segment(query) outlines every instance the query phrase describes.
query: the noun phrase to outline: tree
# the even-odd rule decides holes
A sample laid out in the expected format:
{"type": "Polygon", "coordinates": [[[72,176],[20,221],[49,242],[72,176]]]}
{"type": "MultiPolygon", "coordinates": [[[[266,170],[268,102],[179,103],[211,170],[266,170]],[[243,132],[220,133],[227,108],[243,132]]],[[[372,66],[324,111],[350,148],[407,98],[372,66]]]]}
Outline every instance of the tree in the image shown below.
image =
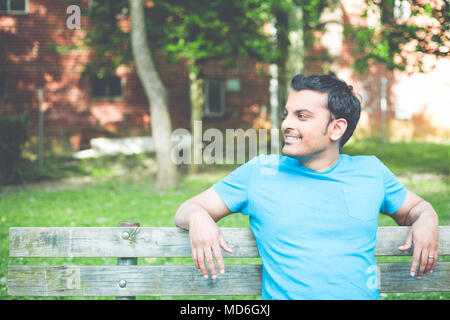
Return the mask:
{"type": "MultiPolygon", "coordinates": [[[[84,67],[83,76],[88,77],[92,76],[101,78],[109,74],[114,74],[119,66],[124,65],[130,65],[133,61],[133,54],[130,42],[130,35],[128,31],[121,28],[118,22],[123,19],[128,19],[128,0],[117,0],[113,1],[103,0],[90,1],[90,7],[87,11],[87,15],[89,19],[89,27],[84,38],[81,39],[84,47],[90,49],[91,57],[84,67]]],[[[76,49],[76,47],[72,47],[71,49],[76,49]]]]}
{"type": "Polygon", "coordinates": [[[145,28],[144,5],[143,7],[144,0],[129,0],[131,21],[131,40],[132,48],[136,69],[149,101],[150,101],[150,111],[152,118],[152,135],[155,146],[158,168],[156,188],[162,190],[167,187],[172,187],[177,185],[177,174],[175,165],[172,161],[168,161],[171,157],[172,150],[171,133],[171,125],[167,101],[167,94],[164,86],[161,81],[154,64],[147,40],[147,36],[145,28]]]}
{"type": "Polygon", "coordinates": [[[353,66],[359,73],[364,73],[370,65],[381,63],[385,65],[388,70],[395,70],[406,71],[410,73],[428,71],[424,69],[423,57],[427,55],[438,57],[445,57],[449,55],[450,35],[450,5],[449,1],[426,0],[422,1],[410,0],[365,0],[365,9],[361,17],[367,18],[371,15],[378,17],[376,24],[366,25],[346,25],[344,30],[346,36],[354,41],[356,45],[353,51],[357,56],[353,66]]]}
{"type": "MultiPolygon", "coordinates": [[[[157,161],[157,169],[156,189],[160,191],[166,188],[177,186],[178,178],[175,163],[166,160],[171,158],[171,125],[167,102],[167,94],[154,65],[152,52],[155,48],[150,49],[147,34],[148,27],[144,13],[144,0],[121,0],[113,1],[97,0],[91,2],[91,6],[87,14],[90,19],[90,28],[82,41],[85,46],[91,49],[93,56],[85,66],[83,75],[102,78],[110,74],[114,74],[119,66],[134,64],[149,102],[152,121],[151,126],[157,161]],[[131,18],[131,33],[121,28],[119,22],[128,19],[129,10],[131,18]]],[[[157,43],[153,46],[158,48],[157,43]]]]}
{"type": "MultiPolygon", "coordinates": [[[[269,36],[263,32],[263,28],[269,17],[268,6],[265,1],[255,0],[234,0],[222,1],[200,0],[193,1],[177,0],[165,1],[155,1],[150,14],[150,21],[156,21],[153,17],[166,16],[166,23],[160,24],[159,28],[166,36],[166,42],[162,47],[174,61],[183,61],[187,67],[190,83],[191,121],[191,131],[193,138],[200,140],[194,142],[194,146],[201,145],[201,135],[194,123],[202,120],[204,100],[205,95],[203,91],[204,74],[203,70],[206,63],[212,60],[225,60],[225,69],[237,66],[236,61],[240,58],[250,58],[266,62],[270,61],[273,54],[269,36]]],[[[190,167],[190,173],[196,172],[195,158],[198,153],[194,150],[194,163],[190,167]]]]}
{"type": "MultiPolygon", "coordinates": [[[[273,50],[268,35],[263,32],[263,24],[269,20],[269,13],[266,1],[258,0],[237,0],[221,1],[199,0],[195,1],[173,0],[154,0],[145,2],[145,27],[147,38],[152,45],[152,52],[159,50],[165,53],[168,60],[172,62],[181,62],[185,64],[189,75],[190,82],[191,122],[192,131],[196,130],[193,122],[202,120],[203,101],[204,97],[203,88],[203,68],[208,61],[219,59],[225,61],[225,68],[236,66],[236,61],[240,58],[251,58],[266,62],[270,61],[273,50]]],[[[111,1],[98,0],[93,2],[90,14],[91,28],[85,39],[85,44],[89,47],[94,48],[98,56],[87,63],[85,73],[101,76],[113,72],[120,64],[129,64],[133,57],[128,34],[119,27],[118,20],[127,18],[128,10],[128,4],[125,0],[111,1]]],[[[194,137],[202,137],[196,132],[192,132],[194,137]]],[[[156,120],[152,113],[152,125],[156,120]]]]}
{"type": "MultiPolygon", "coordinates": [[[[356,45],[353,50],[356,57],[352,67],[360,73],[364,73],[370,65],[382,63],[390,70],[398,70],[412,72],[417,71],[424,72],[423,56],[428,55],[439,57],[448,56],[450,44],[450,3],[446,1],[427,0],[423,1],[409,0],[360,0],[365,7],[362,17],[364,21],[372,13],[379,14],[379,22],[376,26],[368,25],[352,25],[348,24],[344,26],[344,36],[354,41],[356,45]],[[408,52],[407,46],[414,48],[408,52]]],[[[336,9],[339,3],[327,0],[290,0],[280,1],[272,0],[270,6],[276,32],[275,41],[278,55],[275,61],[278,67],[278,98],[280,106],[285,103],[289,90],[288,81],[295,73],[305,73],[308,63],[318,60],[323,63],[331,62],[330,56],[324,55],[318,55],[311,54],[311,50],[317,39],[316,32],[325,29],[327,23],[341,23],[337,21],[322,21],[321,16],[325,9],[336,9]]]]}

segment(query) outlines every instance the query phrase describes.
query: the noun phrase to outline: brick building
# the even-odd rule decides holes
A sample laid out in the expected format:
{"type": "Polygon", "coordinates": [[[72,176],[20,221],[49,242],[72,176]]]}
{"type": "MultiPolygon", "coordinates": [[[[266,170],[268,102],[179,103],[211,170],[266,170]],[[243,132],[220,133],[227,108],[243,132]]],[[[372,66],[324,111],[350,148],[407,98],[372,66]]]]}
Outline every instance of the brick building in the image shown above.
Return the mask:
{"type": "MultiPolygon", "coordinates": [[[[81,28],[72,30],[66,26],[67,8],[71,3],[87,9],[89,0],[71,2],[44,0],[1,0],[0,5],[0,110],[10,114],[20,113],[28,109],[33,121],[31,149],[37,141],[37,130],[39,102],[39,89],[43,89],[42,109],[44,120],[45,150],[55,152],[72,151],[87,148],[92,137],[121,137],[150,135],[151,117],[146,97],[134,70],[127,67],[120,67],[115,75],[98,80],[82,77],[83,64],[89,61],[91,53],[87,50],[60,52],[55,51],[55,44],[65,46],[76,45],[89,27],[88,19],[81,14],[81,28]]],[[[440,140],[447,139],[450,130],[448,108],[450,104],[448,98],[450,63],[447,58],[439,62],[439,68],[428,74],[409,77],[404,74],[386,71],[381,67],[374,67],[364,76],[357,75],[350,67],[352,60],[349,43],[342,37],[342,26],[334,25],[323,34],[322,48],[328,48],[334,60],[330,68],[341,78],[352,83],[363,99],[363,114],[355,135],[361,136],[378,134],[380,114],[381,78],[387,77],[387,100],[390,134],[392,138],[440,140]]],[[[205,72],[209,101],[205,108],[204,127],[229,128],[270,127],[269,66],[244,60],[240,69],[223,70],[221,61],[208,63],[205,72]]],[[[162,52],[155,54],[158,71],[169,92],[169,105],[173,128],[190,128],[190,109],[188,76],[184,64],[168,64],[162,52]]],[[[330,14],[342,21],[358,18],[357,0],[344,0],[341,8],[330,14]]],[[[310,65],[306,70],[320,72],[322,67],[310,65]]]]}
{"type": "MultiPolygon", "coordinates": [[[[149,112],[149,104],[135,71],[127,67],[120,67],[115,75],[100,80],[82,77],[83,64],[89,61],[90,53],[86,50],[82,51],[72,50],[66,53],[56,52],[55,45],[66,46],[78,43],[89,25],[89,21],[81,14],[81,29],[70,30],[66,24],[68,3],[61,1],[37,0],[8,0],[0,15],[0,109],[9,114],[16,114],[28,109],[33,121],[33,143],[37,142],[37,131],[39,100],[39,89],[43,89],[42,109],[44,113],[44,122],[45,150],[57,152],[76,150],[88,147],[90,138],[105,136],[110,137],[121,137],[150,135],[151,116],[149,112]]],[[[237,70],[224,70],[220,61],[208,63],[205,69],[206,85],[209,95],[209,104],[205,106],[204,127],[228,128],[237,127],[248,128],[260,120],[261,110],[268,109],[269,93],[267,89],[269,84],[268,66],[249,61],[242,61],[242,67],[237,70]]],[[[173,128],[190,128],[190,114],[189,83],[187,71],[183,64],[168,64],[163,53],[157,52],[155,57],[160,76],[168,91],[169,105],[173,128]]],[[[83,8],[88,8],[88,0],[74,2],[83,8]]]]}

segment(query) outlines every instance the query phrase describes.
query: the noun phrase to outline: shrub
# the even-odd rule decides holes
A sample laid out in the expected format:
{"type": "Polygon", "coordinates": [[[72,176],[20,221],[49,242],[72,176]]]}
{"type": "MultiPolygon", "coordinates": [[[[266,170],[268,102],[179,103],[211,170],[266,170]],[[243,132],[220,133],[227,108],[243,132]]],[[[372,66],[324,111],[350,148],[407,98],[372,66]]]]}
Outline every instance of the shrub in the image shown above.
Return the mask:
{"type": "Polygon", "coordinates": [[[7,116],[2,112],[0,110],[0,185],[5,185],[16,181],[17,175],[17,166],[20,160],[23,146],[29,137],[29,127],[31,120],[27,111],[26,111],[20,115],[12,116],[7,116]]]}

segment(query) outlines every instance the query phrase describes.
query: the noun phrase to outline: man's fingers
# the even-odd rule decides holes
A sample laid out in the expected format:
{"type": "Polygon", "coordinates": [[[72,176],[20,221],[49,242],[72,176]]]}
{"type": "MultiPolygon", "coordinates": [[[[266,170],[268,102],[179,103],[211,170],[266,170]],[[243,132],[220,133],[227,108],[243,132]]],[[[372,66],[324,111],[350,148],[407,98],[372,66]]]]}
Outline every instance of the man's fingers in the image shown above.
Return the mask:
{"type": "MultiPolygon", "coordinates": [[[[216,273],[213,256],[212,255],[211,248],[205,248],[204,250],[205,254],[206,262],[208,266],[212,278],[215,279],[217,275],[216,273]]],[[[206,276],[207,278],[207,273],[206,276]]]]}
{"type": "Polygon", "coordinates": [[[192,256],[195,266],[198,270],[200,270],[199,263],[198,264],[197,250],[194,248],[192,248],[192,256]]]}
{"type": "Polygon", "coordinates": [[[219,245],[217,245],[213,247],[213,251],[217,264],[218,268],[220,273],[224,273],[224,264],[222,255],[220,249],[219,245]]]}
{"type": "Polygon", "coordinates": [[[400,250],[406,250],[410,249],[410,248],[412,244],[412,238],[413,240],[412,233],[412,229],[408,234],[404,244],[397,248],[400,250]]]}
{"type": "Polygon", "coordinates": [[[232,250],[228,245],[224,238],[222,233],[220,233],[219,236],[219,244],[221,248],[229,253],[232,253],[232,250]]]}
{"type": "Polygon", "coordinates": [[[434,257],[432,265],[430,269],[431,274],[434,270],[436,266],[438,258],[438,252],[436,249],[433,253],[433,257],[434,257]]]}
{"type": "Polygon", "coordinates": [[[425,272],[428,262],[428,251],[427,249],[423,249],[421,252],[420,264],[418,274],[418,279],[420,279],[423,275],[425,272]]]}
{"type": "Polygon", "coordinates": [[[427,260],[428,260],[426,268],[424,272],[424,273],[428,273],[428,272],[432,273],[436,265],[438,254],[437,250],[430,250],[428,253],[428,255],[427,260]]]}
{"type": "Polygon", "coordinates": [[[205,263],[204,254],[203,250],[199,250],[197,253],[197,257],[198,263],[200,270],[206,279],[208,276],[208,274],[207,269],[205,263]]]}
{"type": "Polygon", "coordinates": [[[415,248],[413,254],[411,266],[410,273],[411,277],[414,277],[416,273],[418,264],[419,264],[421,250],[420,250],[417,248],[415,248]]]}
{"type": "Polygon", "coordinates": [[[434,261],[434,257],[431,250],[429,250],[424,258],[428,260],[426,260],[426,264],[423,275],[429,272],[430,272],[432,266],[434,261]]]}
{"type": "Polygon", "coordinates": [[[217,267],[220,272],[224,274],[225,270],[221,248],[228,252],[232,252],[224,239],[222,234],[219,229],[218,237],[214,239],[210,239],[206,240],[204,239],[200,241],[196,240],[196,241],[191,240],[192,255],[195,265],[195,267],[201,271],[205,278],[208,278],[208,272],[210,273],[212,278],[215,279],[217,275],[215,263],[217,263],[217,267]]]}

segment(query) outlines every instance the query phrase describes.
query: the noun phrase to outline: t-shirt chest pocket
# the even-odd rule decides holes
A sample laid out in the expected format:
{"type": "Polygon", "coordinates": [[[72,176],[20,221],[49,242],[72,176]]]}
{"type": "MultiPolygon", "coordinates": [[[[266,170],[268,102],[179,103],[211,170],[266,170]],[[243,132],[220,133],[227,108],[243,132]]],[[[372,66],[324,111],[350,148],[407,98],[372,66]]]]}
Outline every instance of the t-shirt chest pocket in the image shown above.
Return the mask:
{"type": "Polygon", "coordinates": [[[378,218],[379,208],[376,191],[369,188],[343,186],[342,189],[346,201],[347,207],[347,212],[350,217],[355,218],[362,221],[369,221],[378,218]]]}

